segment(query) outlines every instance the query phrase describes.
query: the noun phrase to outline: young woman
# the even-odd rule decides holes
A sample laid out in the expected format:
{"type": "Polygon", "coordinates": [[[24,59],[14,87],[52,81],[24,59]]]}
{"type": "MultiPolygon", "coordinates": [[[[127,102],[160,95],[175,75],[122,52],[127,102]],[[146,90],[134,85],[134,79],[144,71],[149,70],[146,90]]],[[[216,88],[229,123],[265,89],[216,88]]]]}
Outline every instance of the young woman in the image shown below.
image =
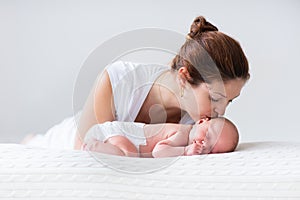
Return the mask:
{"type": "MultiPolygon", "coordinates": [[[[108,66],[97,81],[89,96],[81,113],[74,117],[66,120],[62,123],[49,130],[47,134],[48,138],[60,137],[64,133],[64,139],[69,147],[72,146],[76,149],[80,149],[84,138],[87,132],[93,125],[109,121],[123,121],[142,122],[147,124],[154,123],[172,123],[193,124],[194,122],[204,118],[212,118],[224,115],[227,105],[240,94],[242,88],[250,76],[247,58],[238,42],[220,31],[203,17],[199,16],[194,20],[192,24],[186,40],[175,57],[172,61],[170,66],[150,65],[119,61],[108,66]]],[[[47,146],[51,145],[48,139],[47,146]]]]}

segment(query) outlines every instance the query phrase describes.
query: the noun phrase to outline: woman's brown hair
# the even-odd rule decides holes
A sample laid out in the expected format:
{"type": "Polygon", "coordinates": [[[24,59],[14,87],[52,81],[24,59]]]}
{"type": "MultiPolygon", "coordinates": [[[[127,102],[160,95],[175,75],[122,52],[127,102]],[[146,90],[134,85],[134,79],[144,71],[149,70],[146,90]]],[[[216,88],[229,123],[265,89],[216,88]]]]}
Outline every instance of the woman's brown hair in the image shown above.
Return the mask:
{"type": "Polygon", "coordinates": [[[194,20],[189,33],[188,33],[186,42],[181,47],[179,52],[172,61],[172,69],[177,70],[181,67],[187,67],[190,77],[187,81],[194,86],[204,82],[210,82],[216,79],[221,78],[224,82],[238,78],[246,80],[250,78],[248,63],[247,59],[240,45],[236,40],[219,31],[217,27],[208,22],[203,16],[199,16],[194,20]]]}

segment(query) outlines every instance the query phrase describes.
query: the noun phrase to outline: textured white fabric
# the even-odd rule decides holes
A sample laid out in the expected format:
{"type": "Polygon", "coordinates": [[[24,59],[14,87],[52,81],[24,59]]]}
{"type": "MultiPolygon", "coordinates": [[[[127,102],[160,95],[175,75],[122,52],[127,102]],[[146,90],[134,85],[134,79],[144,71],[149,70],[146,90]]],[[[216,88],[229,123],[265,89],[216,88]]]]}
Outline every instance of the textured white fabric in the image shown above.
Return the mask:
{"type": "Polygon", "coordinates": [[[21,145],[7,144],[0,145],[0,198],[5,200],[16,199],[20,200],[31,199],[47,199],[51,200],[82,199],[120,199],[161,200],[212,199],[237,199],[280,199],[284,200],[291,199],[295,200],[300,198],[300,143],[269,142],[261,142],[257,143],[241,143],[236,152],[223,154],[215,154],[175,158],[138,158],[122,157],[99,154],[90,154],[89,152],[69,150],[54,150],[30,147],[21,145]]]}
{"type": "Polygon", "coordinates": [[[127,138],[134,144],[138,151],[139,149],[139,145],[146,145],[146,138],[144,134],[144,130],[143,128],[145,124],[143,123],[122,122],[118,121],[115,121],[111,122],[106,122],[101,124],[97,124],[90,128],[86,135],[83,142],[88,143],[93,139],[95,139],[104,142],[109,138],[113,136],[123,136],[127,138]]]}
{"type": "Polygon", "coordinates": [[[74,117],[69,117],[63,120],[63,121],[49,129],[44,135],[40,134],[35,135],[33,139],[31,139],[28,143],[28,145],[38,147],[40,147],[58,149],[73,149],[74,147],[75,136],[76,136],[77,125],[78,117],[79,119],[81,113],[80,112],[74,117]]]}

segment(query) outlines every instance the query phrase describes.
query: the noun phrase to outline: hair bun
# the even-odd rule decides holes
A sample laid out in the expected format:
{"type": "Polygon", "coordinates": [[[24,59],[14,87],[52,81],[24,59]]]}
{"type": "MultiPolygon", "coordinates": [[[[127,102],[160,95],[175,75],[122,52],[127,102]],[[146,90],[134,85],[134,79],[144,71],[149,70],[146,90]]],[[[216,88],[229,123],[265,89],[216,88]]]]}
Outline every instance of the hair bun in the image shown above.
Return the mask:
{"type": "Polygon", "coordinates": [[[189,37],[195,39],[193,38],[198,37],[202,34],[201,33],[205,32],[214,31],[218,31],[218,28],[210,23],[211,22],[206,21],[206,19],[202,16],[200,16],[194,19],[192,26],[191,24],[190,33],[188,35],[189,37]]]}

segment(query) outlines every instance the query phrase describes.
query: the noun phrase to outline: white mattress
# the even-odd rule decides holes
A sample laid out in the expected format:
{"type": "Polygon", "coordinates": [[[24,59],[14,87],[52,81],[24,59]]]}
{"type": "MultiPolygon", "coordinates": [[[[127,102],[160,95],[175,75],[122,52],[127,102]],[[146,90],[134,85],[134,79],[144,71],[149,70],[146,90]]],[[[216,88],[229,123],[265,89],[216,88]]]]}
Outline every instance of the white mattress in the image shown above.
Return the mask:
{"type": "Polygon", "coordinates": [[[300,143],[259,142],[261,143],[244,143],[240,144],[237,151],[232,153],[204,155],[188,157],[150,159],[152,158],[129,158],[98,154],[92,156],[89,152],[43,149],[14,144],[0,144],[0,199],[57,199],[139,199],[143,200],[152,199],[184,199],[264,199],[300,199],[300,143]]]}

